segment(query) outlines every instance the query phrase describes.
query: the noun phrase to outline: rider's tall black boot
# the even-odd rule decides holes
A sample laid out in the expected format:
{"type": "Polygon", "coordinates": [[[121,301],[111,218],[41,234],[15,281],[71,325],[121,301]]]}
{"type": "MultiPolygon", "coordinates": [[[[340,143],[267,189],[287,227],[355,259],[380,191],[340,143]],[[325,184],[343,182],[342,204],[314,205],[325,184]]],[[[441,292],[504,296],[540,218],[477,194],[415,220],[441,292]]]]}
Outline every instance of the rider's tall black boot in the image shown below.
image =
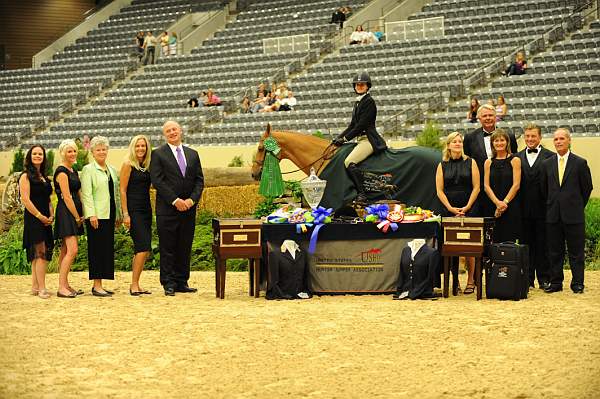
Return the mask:
{"type": "Polygon", "coordinates": [[[355,163],[350,163],[347,168],[347,172],[355,187],[357,191],[357,195],[355,199],[356,203],[366,204],[368,199],[367,198],[364,186],[364,180],[362,171],[360,171],[355,163]]]}

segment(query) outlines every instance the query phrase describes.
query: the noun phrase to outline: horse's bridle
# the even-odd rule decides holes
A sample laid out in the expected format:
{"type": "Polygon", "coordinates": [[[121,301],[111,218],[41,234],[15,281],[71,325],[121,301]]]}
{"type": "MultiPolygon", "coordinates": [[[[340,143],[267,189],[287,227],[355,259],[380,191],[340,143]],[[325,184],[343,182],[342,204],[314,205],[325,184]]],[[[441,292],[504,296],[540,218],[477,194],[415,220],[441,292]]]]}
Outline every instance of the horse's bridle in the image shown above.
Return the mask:
{"type": "MultiPolygon", "coordinates": [[[[330,153],[329,149],[335,144],[331,143],[326,147],[321,156],[314,161],[304,166],[292,171],[286,172],[281,172],[282,175],[294,173],[311,167],[321,160],[325,161],[331,159],[333,155],[327,157],[330,153]]],[[[260,170],[262,173],[262,169],[264,162],[264,156],[262,160],[253,159],[253,162],[260,166],[260,170]]],[[[315,172],[318,175],[320,171],[323,166],[324,162],[323,161],[315,172]]],[[[277,159],[281,162],[281,158],[278,155],[277,159]]],[[[264,147],[262,149],[264,152],[264,147]]],[[[259,147],[259,151],[261,150],[259,147]]]]}

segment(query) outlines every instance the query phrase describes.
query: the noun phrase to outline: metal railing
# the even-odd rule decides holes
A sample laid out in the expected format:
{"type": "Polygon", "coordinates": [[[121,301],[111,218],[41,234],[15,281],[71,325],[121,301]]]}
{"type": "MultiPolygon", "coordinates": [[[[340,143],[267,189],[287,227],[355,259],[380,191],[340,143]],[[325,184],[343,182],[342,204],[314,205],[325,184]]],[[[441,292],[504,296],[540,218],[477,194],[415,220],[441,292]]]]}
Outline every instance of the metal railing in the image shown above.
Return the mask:
{"type": "Polygon", "coordinates": [[[517,53],[523,51],[529,57],[544,50],[550,45],[565,38],[566,34],[582,27],[586,18],[593,13],[597,12],[597,8],[591,9],[593,5],[597,6],[598,0],[594,0],[583,4],[577,4],[574,10],[560,22],[552,26],[540,36],[530,41],[522,43],[503,55],[498,57],[461,79],[462,93],[468,94],[470,89],[477,86],[482,86],[486,84],[492,76],[500,74],[506,67],[513,60],[517,53]]]}
{"type": "Polygon", "coordinates": [[[581,28],[584,24],[586,19],[593,13],[598,14],[598,4],[600,0],[589,1],[577,3],[572,12],[559,23],[551,27],[539,37],[522,44],[513,49],[506,54],[495,59],[466,76],[462,78],[456,86],[449,85],[450,92],[438,92],[431,96],[416,100],[416,104],[384,120],[384,135],[397,135],[406,137],[409,132],[405,125],[411,122],[420,122],[425,120],[425,114],[432,111],[445,106],[450,98],[458,98],[468,95],[470,89],[476,86],[482,86],[487,83],[490,77],[503,71],[508,60],[512,60],[518,51],[525,51],[529,56],[544,50],[548,45],[564,38],[568,32],[581,28]]]}

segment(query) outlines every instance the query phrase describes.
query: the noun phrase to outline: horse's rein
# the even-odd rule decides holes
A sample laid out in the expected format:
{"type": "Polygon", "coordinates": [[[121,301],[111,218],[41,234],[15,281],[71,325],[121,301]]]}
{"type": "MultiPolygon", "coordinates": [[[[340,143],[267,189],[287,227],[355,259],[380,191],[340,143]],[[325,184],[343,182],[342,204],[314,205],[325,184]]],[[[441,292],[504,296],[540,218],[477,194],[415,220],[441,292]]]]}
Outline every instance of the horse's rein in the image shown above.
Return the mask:
{"type": "MultiPolygon", "coordinates": [[[[314,161],[306,165],[295,170],[294,170],[287,172],[283,172],[281,173],[282,175],[294,173],[300,171],[301,171],[306,168],[311,167],[318,162],[318,161],[323,160],[323,161],[331,159],[333,156],[332,154],[328,159],[327,157],[330,151],[329,150],[334,144],[332,143],[327,146],[323,152],[322,156],[317,159],[314,161]]],[[[322,161],[318,169],[314,172],[318,175],[320,171],[324,164],[322,161]]],[[[335,151],[332,152],[335,153],[335,151]]]]}

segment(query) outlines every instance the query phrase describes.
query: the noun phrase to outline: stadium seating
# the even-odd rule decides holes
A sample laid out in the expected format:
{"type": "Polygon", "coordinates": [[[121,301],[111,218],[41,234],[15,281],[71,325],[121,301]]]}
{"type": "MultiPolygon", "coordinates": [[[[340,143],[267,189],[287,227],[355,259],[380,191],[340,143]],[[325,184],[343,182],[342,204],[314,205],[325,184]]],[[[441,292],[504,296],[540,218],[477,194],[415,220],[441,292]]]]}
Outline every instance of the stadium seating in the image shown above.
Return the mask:
{"type": "MultiPolygon", "coordinates": [[[[23,144],[35,141],[52,148],[65,138],[100,134],[110,137],[112,146],[125,146],[133,135],[143,133],[156,142],[161,139],[161,126],[166,118],[175,118],[183,125],[189,143],[205,145],[254,144],[269,122],[276,129],[312,133],[319,130],[327,136],[338,134],[349,123],[354,95],[350,81],[355,73],[366,69],[374,80],[372,92],[378,104],[378,130],[387,132],[385,122],[434,95],[447,100],[462,96],[463,100],[451,101],[447,110],[428,115],[439,122],[444,130],[468,131],[474,126],[464,121],[468,102],[463,91],[463,80],[482,66],[539,37],[570,14],[582,0],[507,0],[500,5],[482,1],[434,0],[409,20],[444,16],[444,36],[344,46],[287,80],[287,84],[298,99],[296,110],[288,112],[242,114],[235,111],[244,93],[254,93],[258,84],[285,77],[290,67],[303,68],[306,51],[263,54],[263,39],[296,34],[310,34],[311,49],[328,46],[337,26],[329,23],[332,11],[339,6],[351,6],[355,12],[365,5],[365,1],[313,0],[298,2],[271,0],[251,2],[235,19],[188,55],[159,58],[156,64],[141,68],[137,63],[133,38],[138,30],[162,30],[188,11],[223,9],[225,1],[159,0],[136,0],[59,54],[41,68],[1,72],[0,77],[0,145],[10,143],[17,135],[61,118],[63,112],[75,108],[76,112],[23,144]],[[186,108],[187,99],[210,87],[231,107],[226,113],[222,107],[186,108]],[[134,75],[87,103],[90,99],[132,71],[134,75]]],[[[529,60],[530,69],[525,76],[495,77],[488,86],[475,92],[481,99],[504,94],[509,106],[509,117],[499,125],[517,131],[525,121],[535,121],[546,129],[561,125],[569,126],[576,134],[594,134],[600,131],[599,101],[600,71],[597,42],[600,35],[600,22],[595,22],[529,60]]],[[[409,129],[409,136],[421,131],[424,125],[416,124],[409,129]]]]}

